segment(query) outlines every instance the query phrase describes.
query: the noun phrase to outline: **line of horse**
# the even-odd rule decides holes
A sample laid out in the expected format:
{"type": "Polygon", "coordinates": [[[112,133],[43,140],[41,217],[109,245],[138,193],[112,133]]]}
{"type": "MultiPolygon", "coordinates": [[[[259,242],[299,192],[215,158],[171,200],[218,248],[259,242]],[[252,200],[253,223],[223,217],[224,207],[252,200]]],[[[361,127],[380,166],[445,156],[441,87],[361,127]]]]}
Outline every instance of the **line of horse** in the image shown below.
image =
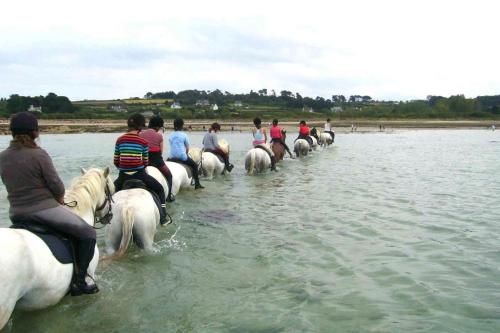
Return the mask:
{"type": "MultiPolygon", "coordinates": [[[[152,194],[145,188],[133,188],[115,192],[109,169],[92,168],[88,170],[82,169],[82,175],[75,178],[65,194],[65,202],[75,202],[67,207],[82,218],[90,225],[95,227],[97,223],[105,223],[105,244],[106,258],[115,259],[124,255],[132,242],[139,247],[149,251],[153,250],[154,239],[160,220],[159,210],[152,194]]],[[[56,304],[68,293],[74,270],[73,264],[60,262],[46,243],[32,231],[22,229],[0,228],[0,330],[6,325],[14,309],[29,310],[42,309],[56,304]]],[[[198,148],[191,148],[190,155],[199,165],[201,173],[206,177],[210,178],[226,173],[224,162],[216,155],[210,152],[205,152],[198,148]]],[[[172,174],[172,192],[175,196],[180,191],[191,187],[193,182],[191,168],[180,163],[165,161],[172,174]]],[[[253,165],[251,171],[247,168],[247,173],[262,172],[270,168],[271,160],[269,154],[263,149],[252,148],[245,156],[245,165],[253,165]]],[[[321,133],[318,138],[314,138],[312,147],[306,140],[295,140],[294,151],[298,157],[307,155],[310,149],[315,150],[319,145],[326,146],[334,142],[321,133]]],[[[168,185],[163,175],[154,167],[148,166],[145,171],[160,182],[168,195],[168,185]]],[[[95,278],[95,273],[99,260],[99,251],[96,245],[95,253],[87,272],[89,282],[95,278]]],[[[278,162],[284,158],[284,146],[275,143],[271,146],[278,162]]],[[[220,140],[220,146],[229,154],[229,144],[224,140],[220,140]]]]}
{"type": "MultiPolygon", "coordinates": [[[[334,143],[334,137],[328,133],[320,132],[319,130],[315,130],[313,135],[309,135],[310,141],[301,138],[295,140],[293,149],[296,156],[298,157],[307,156],[310,151],[316,150],[319,146],[326,147],[334,143]]],[[[247,174],[261,173],[270,169],[271,163],[271,156],[263,149],[257,147],[249,150],[245,156],[245,169],[247,170],[247,174]]],[[[277,163],[283,160],[286,153],[285,148],[282,143],[276,142],[270,143],[270,148],[273,152],[277,163]]],[[[283,141],[286,141],[286,132],[282,132],[283,141]]]]}

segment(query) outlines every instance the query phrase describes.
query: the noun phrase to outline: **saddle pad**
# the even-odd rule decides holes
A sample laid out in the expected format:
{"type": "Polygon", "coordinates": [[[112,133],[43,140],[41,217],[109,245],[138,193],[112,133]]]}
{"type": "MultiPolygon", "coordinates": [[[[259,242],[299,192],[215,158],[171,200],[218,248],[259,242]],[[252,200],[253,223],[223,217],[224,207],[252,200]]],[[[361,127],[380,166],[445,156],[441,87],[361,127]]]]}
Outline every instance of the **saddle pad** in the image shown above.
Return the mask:
{"type": "Polygon", "coordinates": [[[71,242],[69,239],[63,238],[54,234],[52,234],[48,231],[38,231],[36,227],[32,228],[28,226],[20,225],[14,225],[10,228],[19,229],[23,229],[29,231],[37,236],[44,241],[56,259],[62,264],[69,264],[74,262],[74,258],[73,253],[71,242]]]}

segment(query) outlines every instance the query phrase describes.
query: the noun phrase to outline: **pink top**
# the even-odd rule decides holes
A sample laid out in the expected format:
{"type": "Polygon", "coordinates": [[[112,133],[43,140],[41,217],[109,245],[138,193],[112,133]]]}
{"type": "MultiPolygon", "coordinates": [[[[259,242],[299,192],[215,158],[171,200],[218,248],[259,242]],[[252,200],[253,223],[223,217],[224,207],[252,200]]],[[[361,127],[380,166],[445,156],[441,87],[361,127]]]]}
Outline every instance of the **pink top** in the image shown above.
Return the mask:
{"type": "Polygon", "coordinates": [[[282,138],[282,129],[278,126],[277,125],[275,126],[273,125],[270,129],[270,134],[271,138],[280,139],[282,138]]]}
{"type": "Polygon", "coordinates": [[[144,139],[148,142],[149,152],[161,152],[161,148],[163,144],[163,135],[153,129],[146,129],[148,130],[141,131],[139,134],[140,137],[144,139]]]}

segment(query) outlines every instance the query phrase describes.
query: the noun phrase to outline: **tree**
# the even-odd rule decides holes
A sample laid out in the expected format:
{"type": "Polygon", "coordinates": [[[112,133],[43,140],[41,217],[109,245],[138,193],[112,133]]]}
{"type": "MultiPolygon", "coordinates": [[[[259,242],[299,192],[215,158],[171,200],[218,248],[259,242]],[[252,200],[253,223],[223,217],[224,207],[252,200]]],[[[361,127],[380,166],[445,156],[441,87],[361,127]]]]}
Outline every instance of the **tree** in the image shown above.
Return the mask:
{"type": "Polygon", "coordinates": [[[151,99],[153,97],[153,93],[151,92],[149,92],[145,94],[144,98],[149,99],[151,99]]]}

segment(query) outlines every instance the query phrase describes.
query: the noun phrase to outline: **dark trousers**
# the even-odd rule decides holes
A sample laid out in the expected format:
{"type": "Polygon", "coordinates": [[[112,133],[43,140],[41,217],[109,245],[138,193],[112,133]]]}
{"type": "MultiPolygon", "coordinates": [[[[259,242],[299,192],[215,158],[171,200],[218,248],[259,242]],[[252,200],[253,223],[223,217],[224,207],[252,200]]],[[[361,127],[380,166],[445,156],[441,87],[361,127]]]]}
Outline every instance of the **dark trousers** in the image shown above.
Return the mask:
{"type": "Polygon", "coordinates": [[[220,149],[207,149],[204,151],[209,152],[221,157],[223,159],[226,169],[228,168],[230,164],[229,159],[229,155],[220,149]]]}
{"type": "Polygon", "coordinates": [[[188,166],[192,169],[192,174],[195,181],[195,185],[199,185],[200,184],[199,180],[198,171],[198,164],[192,160],[189,156],[185,161],[175,158],[169,158],[168,161],[176,162],[179,163],[184,164],[188,166]]]}
{"type": "Polygon", "coordinates": [[[169,194],[170,196],[172,193],[172,175],[168,167],[165,163],[161,154],[161,152],[150,152],[149,155],[149,165],[153,166],[159,169],[159,170],[163,175],[166,179],[168,184],[169,194]]]}
{"type": "Polygon", "coordinates": [[[149,175],[143,170],[140,170],[131,175],[124,172],[120,171],[118,178],[114,182],[116,192],[120,191],[123,187],[123,183],[128,180],[132,179],[141,180],[145,184],[147,188],[151,190],[157,194],[159,198],[162,205],[164,205],[166,201],[164,189],[162,185],[153,177],[149,175]]]}

